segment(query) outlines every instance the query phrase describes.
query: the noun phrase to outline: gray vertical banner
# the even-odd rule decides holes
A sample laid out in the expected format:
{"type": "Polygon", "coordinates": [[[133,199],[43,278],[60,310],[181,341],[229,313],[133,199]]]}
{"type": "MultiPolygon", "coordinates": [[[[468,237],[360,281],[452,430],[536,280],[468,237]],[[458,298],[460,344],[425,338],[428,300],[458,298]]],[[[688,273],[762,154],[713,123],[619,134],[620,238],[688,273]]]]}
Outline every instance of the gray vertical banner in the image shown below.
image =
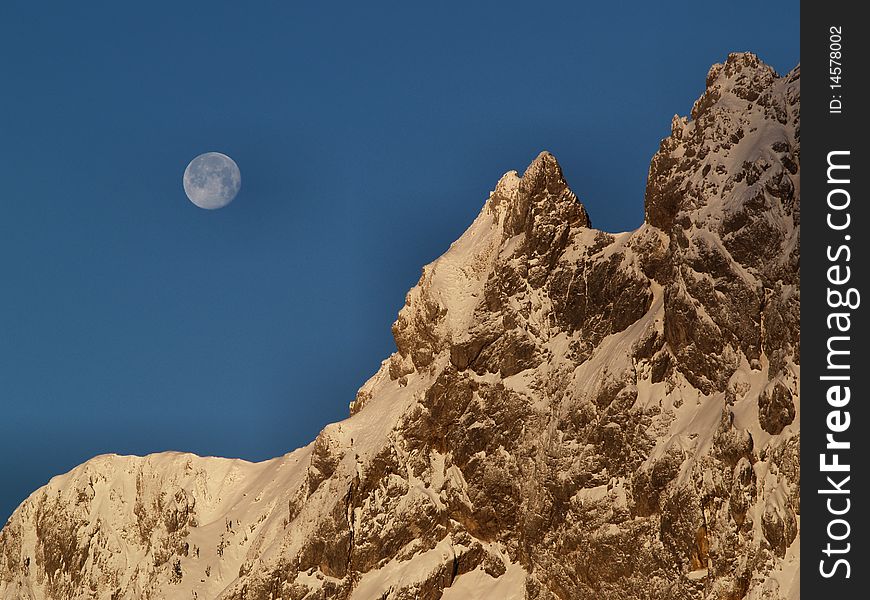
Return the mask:
{"type": "Polygon", "coordinates": [[[867,307],[870,297],[866,283],[870,221],[867,205],[868,156],[866,122],[868,103],[866,92],[868,26],[861,3],[804,2],[801,8],[801,166],[802,206],[801,229],[801,436],[802,440],[801,519],[801,590],[805,598],[866,599],[870,576],[867,547],[870,543],[866,526],[867,492],[870,474],[867,449],[870,436],[870,411],[866,410],[870,367],[867,360],[867,307]]]}

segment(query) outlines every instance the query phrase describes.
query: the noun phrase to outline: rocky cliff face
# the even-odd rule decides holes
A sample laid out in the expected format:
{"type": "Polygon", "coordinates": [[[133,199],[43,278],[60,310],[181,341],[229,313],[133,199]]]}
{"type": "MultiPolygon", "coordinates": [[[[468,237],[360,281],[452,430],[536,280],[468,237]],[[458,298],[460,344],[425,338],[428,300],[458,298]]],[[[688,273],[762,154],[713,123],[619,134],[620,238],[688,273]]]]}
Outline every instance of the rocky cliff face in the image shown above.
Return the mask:
{"type": "Polygon", "coordinates": [[[735,54],[709,71],[706,90],[687,119],[677,117],[650,166],[644,225],[632,233],[612,234],[595,230],[552,155],[541,153],[521,176],[511,171],[500,180],[475,221],[438,261],[426,266],[393,327],[398,350],[359,391],[348,420],[326,427],[312,444],[278,459],[257,464],[176,454],[97,458],[54,480],[23,503],[0,534],[0,598],[222,598],[227,600],[304,599],[474,599],[574,600],[796,598],[799,545],[799,68],[782,78],[751,54],[735,54]]]}

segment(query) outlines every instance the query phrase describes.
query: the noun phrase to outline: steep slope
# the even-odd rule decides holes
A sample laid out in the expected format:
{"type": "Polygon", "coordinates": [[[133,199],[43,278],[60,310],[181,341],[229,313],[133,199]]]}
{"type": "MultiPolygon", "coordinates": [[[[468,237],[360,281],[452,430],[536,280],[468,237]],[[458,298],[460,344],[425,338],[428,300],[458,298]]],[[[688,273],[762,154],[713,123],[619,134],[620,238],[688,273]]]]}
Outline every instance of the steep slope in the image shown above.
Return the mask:
{"type": "Polygon", "coordinates": [[[672,131],[652,160],[647,187],[645,224],[632,233],[611,234],[595,230],[551,154],[539,154],[522,176],[510,171],[500,180],[475,221],[444,255],[425,268],[392,329],[398,350],[359,391],[347,420],[329,426],[306,448],[261,464],[171,454],[146,457],[101,456],[50,482],[21,505],[0,534],[0,598],[451,599],[674,599],[797,598],[799,543],[799,68],[782,78],[751,54],[734,54],[711,70],[690,118],[673,118],[672,131]]]}

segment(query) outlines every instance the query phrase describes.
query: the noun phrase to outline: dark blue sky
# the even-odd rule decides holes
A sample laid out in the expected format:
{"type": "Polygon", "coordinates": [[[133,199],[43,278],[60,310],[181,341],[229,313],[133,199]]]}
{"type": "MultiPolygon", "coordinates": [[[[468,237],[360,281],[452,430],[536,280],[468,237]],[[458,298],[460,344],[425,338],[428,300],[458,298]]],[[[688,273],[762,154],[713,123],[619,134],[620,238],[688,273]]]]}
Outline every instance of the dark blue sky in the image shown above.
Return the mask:
{"type": "Polygon", "coordinates": [[[503,171],[524,168],[541,149],[553,151],[596,225],[613,232],[639,226],[647,166],[674,113],[686,114],[703,88],[707,68],[733,50],[752,50],[783,73],[798,63],[798,2],[657,3],[503,2],[482,3],[347,3],[235,2],[63,3],[4,2],[0,8],[0,458],[0,524],[20,501],[48,479],[101,452],[142,453],[171,449],[260,460],[308,443],[326,423],[343,418],[356,390],[394,349],[389,327],[424,264],[438,256],[470,224],[503,171]],[[180,178],[189,159],[211,149],[233,156],[242,170],[242,191],[231,206],[218,211],[197,210],[184,196],[180,178]]]}

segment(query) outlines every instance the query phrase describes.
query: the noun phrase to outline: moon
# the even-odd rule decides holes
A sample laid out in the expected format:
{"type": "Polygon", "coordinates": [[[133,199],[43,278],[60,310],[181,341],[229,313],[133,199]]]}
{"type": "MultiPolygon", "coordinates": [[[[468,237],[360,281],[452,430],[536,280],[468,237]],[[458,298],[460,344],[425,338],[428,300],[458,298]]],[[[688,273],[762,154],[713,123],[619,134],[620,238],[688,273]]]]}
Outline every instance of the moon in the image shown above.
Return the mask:
{"type": "Polygon", "coordinates": [[[192,203],[201,208],[211,210],[222,208],[230,203],[237,195],[241,187],[241,178],[240,171],[236,163],[227,155],[217,152],[207,152],[196,157],[186,167],[183,178],[183,185],[185,193],[192,203]]]}

